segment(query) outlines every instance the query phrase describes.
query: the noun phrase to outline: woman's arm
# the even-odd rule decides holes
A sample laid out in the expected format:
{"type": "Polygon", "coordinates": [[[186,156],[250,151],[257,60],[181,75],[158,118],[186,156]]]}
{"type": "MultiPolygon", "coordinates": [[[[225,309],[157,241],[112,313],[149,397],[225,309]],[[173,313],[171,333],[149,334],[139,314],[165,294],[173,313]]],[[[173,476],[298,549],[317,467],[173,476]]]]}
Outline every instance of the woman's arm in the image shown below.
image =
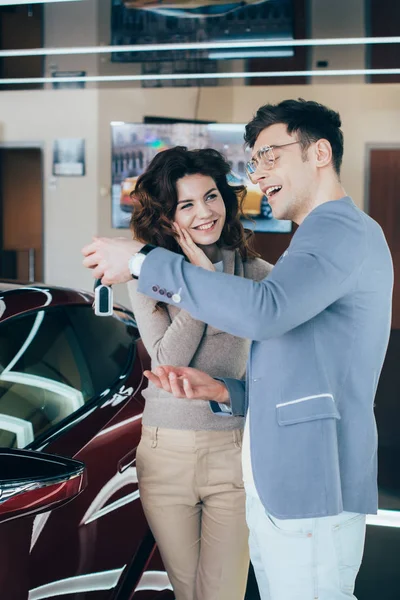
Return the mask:
{"type": "Polygon", "coordinates": [[[127,284],[132,307],[144,345],[153,362],[160,364],[168,364],[176,366],[189,366],[204,334],[206,324],[194,319],[188,312],[181,310],[172,321],[166,307],[156,307],[157,302],[137,291],[137,280],[133,280],[127,284]]]}

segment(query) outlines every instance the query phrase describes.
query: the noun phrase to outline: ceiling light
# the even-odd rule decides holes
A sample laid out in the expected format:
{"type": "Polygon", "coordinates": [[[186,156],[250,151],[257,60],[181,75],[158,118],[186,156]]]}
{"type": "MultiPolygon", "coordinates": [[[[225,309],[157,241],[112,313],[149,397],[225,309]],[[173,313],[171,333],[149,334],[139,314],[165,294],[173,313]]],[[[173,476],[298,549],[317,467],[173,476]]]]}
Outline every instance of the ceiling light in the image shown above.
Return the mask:
{"type": "Polygon", "coordinates": [[[289,48],[287,49],[280,49],[272,50],[268,49],[252,50],[238,50],[234,51],[220,50],[209,52],[208,57],[210,59],[222,60],[229,59],[238,59],[261,58],[275,58],[290,57],[294,56],[294,50],[289,48]]]}
{"type": "Polygon", "coordinates": [[[54,2],[78,1],[82,1],[80,0],[0,0],[0,6],[18,5],[27,4],[34,4],[54,2]]]}
{"type": "Polygon", "coordinates": [[[241,48],[245,49],[256,48],[271,48],[317,46],[341,46],[383,44],[400,44],[400,36],[392,36],[390,37],[333,38],[326,39],[284,40],[271,40],[267,39],[254,41],[210,42],[183,43],[167,44],[153,44],[110,46],[94,46],[63,48],[45,48],[10,50],[0,50],[0,57],[35,56],[43,56],[93,54],[136,52],[173,51],[219,49],[241,48]]]}
{"type": "Polygon", "coordinates": [[[358,76],[371,75],[400,75],[400,68],[393,68],[391,69],[349,69],[293,71],[242,72],[224,73],[193,73],[129,75],[61,77],[21,78],[0,79],[0,85],[39,84],[51,83],[102,82],[156,81],[171,80],[231,79],[249,78],[296,77],[358,76]]]}

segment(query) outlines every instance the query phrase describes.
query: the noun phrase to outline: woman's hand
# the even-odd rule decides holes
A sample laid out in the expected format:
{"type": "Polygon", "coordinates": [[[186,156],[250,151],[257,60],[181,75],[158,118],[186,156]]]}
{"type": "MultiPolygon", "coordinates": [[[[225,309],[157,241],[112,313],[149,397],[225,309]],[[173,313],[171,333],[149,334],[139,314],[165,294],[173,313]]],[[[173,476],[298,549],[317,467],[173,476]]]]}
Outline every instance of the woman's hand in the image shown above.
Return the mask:
{"type": "Polygon", "coordinates": [[[178,398],[196,399],[200,399],[208,401],[213,400],[222,403],[229,404],[229,395],[226,386],[220,381],[216,380],[207,374],[199,370],[189,367],[177,367],[166,365],[155,368],[154,372],[150,371],[144,371],[144,375],[157,387],[166,391],[178,398]]]}
{"type": "Polygon", "coordinates": [[[178,235],[178,239],[177,240],[184,253],[191,263],[192,264],[203,268],[211,271],[215,271],[215,267],[200,247],[196,245],[192,238],[187,230],[182,228],[175,222],[173,225],[178,235]]]}

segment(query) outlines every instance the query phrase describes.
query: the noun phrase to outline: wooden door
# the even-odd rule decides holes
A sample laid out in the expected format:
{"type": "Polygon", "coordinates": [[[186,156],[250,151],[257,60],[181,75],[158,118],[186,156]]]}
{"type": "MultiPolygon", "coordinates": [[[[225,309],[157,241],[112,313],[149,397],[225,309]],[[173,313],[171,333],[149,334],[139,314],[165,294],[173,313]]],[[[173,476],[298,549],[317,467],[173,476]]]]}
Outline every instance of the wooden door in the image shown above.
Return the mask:
{"type": "Polygon", "coordinates": [[[387,149],[382,147],[370,150],[369,181],[369,204],[367,211],[382,227],[389,245],[393,258],[395,278],[393,301],[393,308],[392,329],[400,329],[400,284],[399,280],[400,274],[400,148],[387,149]]]}
{"type": "Polygon", "coordinates": [[[21,281],[43,281],[43,212],[42,199],[43,195],[42,184],[42,151],[37,148],[2,148],[0,152],[0,169],[1,175],[0,198],[0,209],[1,223],[0,246],[2,257],[3,272],[0,272],[0,276],[21,281]]]}

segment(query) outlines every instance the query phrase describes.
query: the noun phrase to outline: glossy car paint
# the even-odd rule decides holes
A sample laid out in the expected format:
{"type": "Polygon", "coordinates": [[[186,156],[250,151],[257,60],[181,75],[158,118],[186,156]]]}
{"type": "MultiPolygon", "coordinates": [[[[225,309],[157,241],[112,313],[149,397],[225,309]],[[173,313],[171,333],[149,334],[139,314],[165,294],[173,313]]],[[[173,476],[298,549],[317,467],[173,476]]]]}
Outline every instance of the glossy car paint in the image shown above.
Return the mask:
{"type": "MultiPolygon", "coordinates": [[[[138,490],[136,468],[136,449],[140,439],[143,400],[140,392],[144,385],[142,361],[139,354],[145,357],[142,348],[134,353],[132,363],[115,384],[31,444],[29,448],[80,460],[86,465],[87,488],[68,504],[56,510],[32,517],[26,517],[0,525],[0,566],[1,598],[9,600],[38,600],[44,598],[65,598],[78,600],[129,600],[172,599],[173,595],[162,564],[155,551],[154,541],[143,513],[138,490]]],[[[0,300],[4,303],[0,323],[27,313],[50,307],[93,304],[93,296],[87,292],[37,286],[15,287],[5,284],[0,289],[0,300]]],[[[132,315],[127,312],[126,316],[134,323],[132,315]]]]}
{"type": "Polygon", "coordinates": [[[82,492],[86,488],[87,482],[86,471],[83,463],[62,457],[16,449],[0,448],[0,523],[34,514],[38,514],[44,510],[52,510],[65,504],[82,492]]]}

